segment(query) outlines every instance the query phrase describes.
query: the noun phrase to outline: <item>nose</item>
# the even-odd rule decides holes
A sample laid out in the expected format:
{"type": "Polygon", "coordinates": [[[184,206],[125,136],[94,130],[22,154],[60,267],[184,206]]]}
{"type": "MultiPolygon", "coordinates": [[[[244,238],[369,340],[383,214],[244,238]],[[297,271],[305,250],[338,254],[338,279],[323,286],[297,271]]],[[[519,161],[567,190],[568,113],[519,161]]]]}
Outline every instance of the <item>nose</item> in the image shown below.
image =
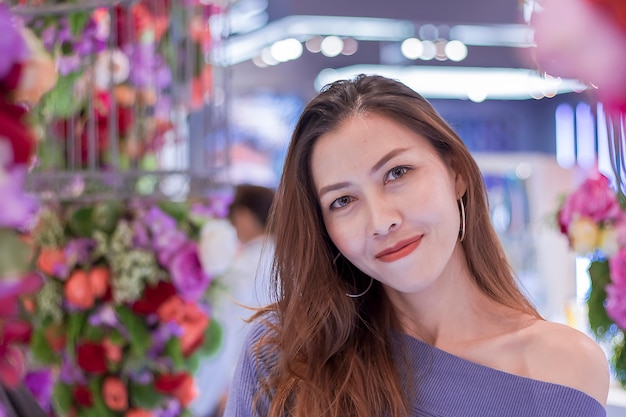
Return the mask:
{"type": "Polygon", "coordinates": [[[372,199],[368,205],[369,216],[368,229],[368,233],[375,236],[387,234],[399,226],[401,222],[401,217],[399,211],[394,203],[390,199],[383,196],[379,196],[376,198],[372,199]]]}

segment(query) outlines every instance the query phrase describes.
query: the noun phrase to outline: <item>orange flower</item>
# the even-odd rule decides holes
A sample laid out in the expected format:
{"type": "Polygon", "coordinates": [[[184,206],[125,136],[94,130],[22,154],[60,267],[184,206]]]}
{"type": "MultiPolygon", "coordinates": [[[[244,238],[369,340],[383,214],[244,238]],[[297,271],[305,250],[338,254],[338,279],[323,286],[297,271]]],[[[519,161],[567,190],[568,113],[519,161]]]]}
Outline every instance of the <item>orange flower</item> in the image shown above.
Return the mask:
{"type": "Polygon", "coordinates": [[[59,266],[66,265],[66,259],[64,251],[62,249],[54,248],[43,248],[40,253],[37,261],[37,265],[40,270],[48,275],[53,276],[55,275],[55,269],[59,266]]]}
{"type": "Polygon", "coordinates": [[[128,393],[125,385],[118,377],[107,377],[104,381],[102,388],[102,393],[105,403],[111,410],[118,411],[122,411],[128,409],[128,393]]]}
{"type": "Polygon", "coordinates": [[[206,328],[209,324],[209,320],[205,313],[194,303],[187,302],[178,296],[172,296],[164,303],[159,308],[157,312],[159,319],[163,322],[173,321],[183,328],[183,336],[180,338],[182,351],[185,356],[191,354],[202,342],[206,328]]]}
{"type": "Polygon", "coordinates": [[[153,414],[149,411],[143,409],[139,409],[135,408],[128,411],[124,414],[124,417],[153,417],[153,414]]]}
{"type": "Polygon", "coordinates": [[[75,270],[70,276],[65,286],[64,291],[66,299],[73,305],[80,308],[87,309],[93,307],[94,303],[94,297],[88,275],[84,270],[75,270]]]}
{"type": "Polygon", "coordinates": [[[107,338],[102,340],[102,344],[105,350],[106,359],[113,363],[119,363],[122,359],[122,347],[119,345],[112,342],[107,338]]]}
{"type": "Polygon", "coordinates": [[[176,397],[183,407],[187,407],[193,400],[198,394],[193,378],[188,374],[187,374],[182,383],[180,387],[174,391],[173,395],[176,397]]]}
{"type": "Polygon", "coordinates": [[[184,332],[180,340],[181,342],[181,348],[184,355],[188,356],[197,348],[201,345],[204,337],[204,333],[209,324],[209,320],[205,313],[196,305],[192,303],[185,304],[184,313],[184,317],[182,323],[179,323],[183,329],[184,332]]]}
{"type": "Polygon", "coordinates": [[[183,407],[187,407],[192,400],[197,396],[197,390],[193,378],[189,373],[176,373],[174,374],[160,374],[155,380],[155,389],[159,392],[174,396],[180,402],[183,407]]]}
{"type": "Polygon", "coordinates": [[[109,285],[110,279],[110,271],[107,267],[93,267],[89,273],[89,283],[94,297],[99,298],[105,295],[109,285]]]}
{"type": "Polygon", "coordinates": [[[183,317],[182,315],[182,311],[184,304],[184,300],[180,297],[176,295],[170,297],[158,307],[157,314],[161,322],[166,322],[173,321],[177,323],[181,322],[183,317]]]}

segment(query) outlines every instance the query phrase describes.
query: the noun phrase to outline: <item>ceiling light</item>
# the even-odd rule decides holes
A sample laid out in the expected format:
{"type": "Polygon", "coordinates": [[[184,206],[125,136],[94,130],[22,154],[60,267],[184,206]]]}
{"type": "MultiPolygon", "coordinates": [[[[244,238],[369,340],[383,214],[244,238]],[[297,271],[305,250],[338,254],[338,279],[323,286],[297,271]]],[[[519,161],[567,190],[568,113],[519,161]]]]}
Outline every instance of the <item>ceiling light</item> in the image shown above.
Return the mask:
{"type": "Polygon", "coordinates": [[[466,45],[462,42],[457,40],[453,40],[448,42],[445,46],[445,53],[448,58],[453,61],[457,62],[461,61],[467,57],[468,53],[468,49],[466,45]]]}
{"type": "Polygon", "coordinates": [[[349,79],[359,74],[376,74],[401,81],[427,98],[460,99],[470,99],[477,101],[499,99],[505,100],[524,99],[530,99],[535,96],[544,97],[543,91],[554,91],[558,93],[581,91],[586,88],[580,81],[556,78],[546,78],[539,75],[536,71],[516,68],[437,67],[431,66],[394,66],[372,65],[357,65],[320,72],[315,81],[315,88],[319,89],[326,84],[341,79],[349,79]]]}
{"type": "Polygon", "coordinates": [[[437,48],[434,42],[430,41],[424,41],[422,42],[423,50],[420,59],[425,60],[431,60],[435,58],[437,54],[437,48]]]}
{"type": "Polygon", "coordinates": [[[418,59],[421,55],[424,49],[422,42],[418,39],[413,37],[404,40],[401,45],[401,51],[404,56],[408,59],[413,60],[418,59]]]}
{"type": "MultiPolygon", "coordinates": [[[[401,42],[418,34],[415,23],[409,20],[357,17],[325,16],[296,16],[287,17],[270,23],[259,29],[246,34],[231,36],[211,50],[210,60],[221,65],[232,65],[249,60],[258,55],[263,48],[271,46],[274,42],[288,38],[293,38],[303,41],[318,36],[336,36],[342,38],[350,37],[360,41],[401,42]]],[[[462,25],[452,26],[449,30],[449,39],[458,40],[469,46],[493,46],[526,47],[532,46],[533,32],[527,25],[519,24],[509,25],[462,25]]],[[[431,24],[424,24],[419,29],[421,39],[432,41],[438,38],[442,30],[431,24]]],[[[430,57],[425,59],[434,59],[436,51],[430,57]]]]}
{"type": "Polygon", "coordinates": [[[328,57],[334,57],[340,54],[343,50],[344,44],[342,39],[337,36],[326,36],[322,41],[320,46],[322,54],[328,57]]]}

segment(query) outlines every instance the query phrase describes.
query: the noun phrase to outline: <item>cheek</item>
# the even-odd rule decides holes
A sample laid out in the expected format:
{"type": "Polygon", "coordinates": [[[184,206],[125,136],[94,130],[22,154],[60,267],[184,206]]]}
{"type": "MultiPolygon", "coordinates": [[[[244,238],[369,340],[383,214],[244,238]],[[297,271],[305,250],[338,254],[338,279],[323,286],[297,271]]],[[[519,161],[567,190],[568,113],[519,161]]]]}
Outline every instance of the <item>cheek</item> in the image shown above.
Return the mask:
{"type": "Polygon", "coordinates": [[[364,240],[357,236],[353,227],[348,222],[332,221],[325,221],[328,234],[334,244],[337,248],[344,256],[348,257],[356,251],[357,251],[358,242],[364,240]]]}

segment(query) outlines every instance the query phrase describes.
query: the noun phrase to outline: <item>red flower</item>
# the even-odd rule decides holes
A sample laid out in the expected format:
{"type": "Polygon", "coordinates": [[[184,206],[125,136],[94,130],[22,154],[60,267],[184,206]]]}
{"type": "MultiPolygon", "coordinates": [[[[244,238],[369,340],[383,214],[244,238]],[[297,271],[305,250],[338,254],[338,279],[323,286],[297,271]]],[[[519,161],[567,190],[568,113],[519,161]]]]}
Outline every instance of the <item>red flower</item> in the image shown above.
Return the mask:
{"type": "Polygon", "coordinates": [[[150,286],[145,288],[143,296],[132,305],[132,309],[135,313],[145,315],[155,314],[161,305],[172,296],[176,294],[176,290],[171,283],[161,281],[155,286],[150,286]]]}
{"type": "Polygon", "coordinates": [[[187,373],[178,373],[174,374],[163,374],[158,376],[155,381],[155,387],[157,391],[173,396],[180,402],[183,407],[187,407],[195,397],[197,394],[192,376],[187,373]]]}
{"type": "Polygon", "coordinates": [[[96,374],[101,374],[107,371],[106,354],[106,350],[102,344],[93,342],[84,342],[77,347],[77,363],[84,371],[96,374]]]}
{"type": "Polygon", "coordinates": [[[8,103],[0,98],[0,125],[2,128],[1,142],[8,141],[12,151],[13,160],[9,161],[9,165],[25,164],[29,162],[36,148],[36,140],[26,122],[26,110],[22,107],[8,103]]]}
{"type": "Polygon", "coordinates": [[[72,393],[76,403],[84,407],[89,407],[93,406],[93,397],[91,392],[88,387],[83,385],[79,385],[74,388],[72,393]]]}

